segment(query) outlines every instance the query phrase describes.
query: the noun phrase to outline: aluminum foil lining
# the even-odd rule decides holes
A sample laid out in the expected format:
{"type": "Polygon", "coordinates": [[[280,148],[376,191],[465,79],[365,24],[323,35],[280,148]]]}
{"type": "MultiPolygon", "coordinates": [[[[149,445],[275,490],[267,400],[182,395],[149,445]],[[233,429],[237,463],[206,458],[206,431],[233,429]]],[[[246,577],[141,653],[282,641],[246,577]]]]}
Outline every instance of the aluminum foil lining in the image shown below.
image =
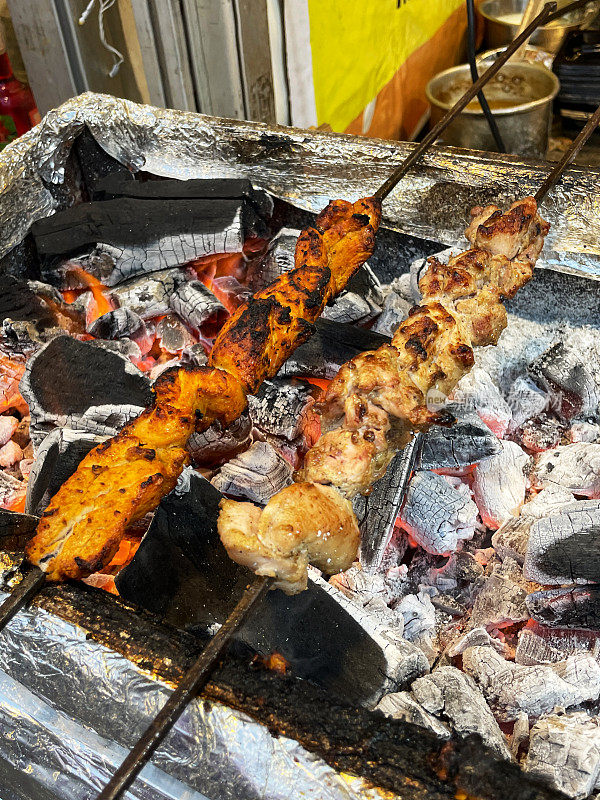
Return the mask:
{"type": "MultiPolygon", "coordinates": [[[[244,177],[275,195],[309,211],[319,212],[332,196],[353,200],[373,192],[412,149],[413,144],[214,118],[194,113],[154,108],[105,95],[88,93],[72,99],[46,115],[40,125],[5,148],[0,156],[0,255],[20,242],[33,221],[50,214],[55,205],[47,185],[63,182],[66,160],[74,139],[86,125],[107,153],[134,170],[142,168],[159,175],[184,179],[218,176],[244,177]]],[[[453,245],[462,233],[471,207],[478,203],[504,203],[535,192],[550,167],[544,163],[505,155],[435,147],[384,202],[384,225],[401,232],[453,245]]],[[[545,247],[545,267],[600,279],[600,170],[572,168],[543,203],[543,214],[553,225],[545,247]]]]}
{"type": "MultiPolygon", "coordinates": [[[[55,797],[64,800],[88,800],[94,798],[167,698],[171,688],[143,672],[124,657],[91,640],[82,629],[38,608],[18,613],[3,632],[0,667],[0,773],[3,795],[28,785],[28,799],[55,797]]],[[[191,703],[150,763],[145,767],[126,797],[137,800],[280,800],[299,797],[309,800],[374,800],[394,797],[388,792],[380,792],[361,779],[338,773],[291,738],[272,737],[266,727],[221,704],[198,700],[191,703]]]]}

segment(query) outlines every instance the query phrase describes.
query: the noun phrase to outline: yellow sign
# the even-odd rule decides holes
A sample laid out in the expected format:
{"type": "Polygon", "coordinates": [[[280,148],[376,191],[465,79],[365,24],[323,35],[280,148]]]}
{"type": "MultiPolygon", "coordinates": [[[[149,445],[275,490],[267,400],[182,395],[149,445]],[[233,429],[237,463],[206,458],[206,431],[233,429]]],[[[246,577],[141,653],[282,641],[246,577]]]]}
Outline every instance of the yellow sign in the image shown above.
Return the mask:
{"type": "Polygon", "coordinates": [[[456,9],[463,5],[464,0],[308,0],[315,100],[318,124],[328,123],[335,130],[342,131],[352,122],[389,82],[408,57],[430,39],[456,9]]]}

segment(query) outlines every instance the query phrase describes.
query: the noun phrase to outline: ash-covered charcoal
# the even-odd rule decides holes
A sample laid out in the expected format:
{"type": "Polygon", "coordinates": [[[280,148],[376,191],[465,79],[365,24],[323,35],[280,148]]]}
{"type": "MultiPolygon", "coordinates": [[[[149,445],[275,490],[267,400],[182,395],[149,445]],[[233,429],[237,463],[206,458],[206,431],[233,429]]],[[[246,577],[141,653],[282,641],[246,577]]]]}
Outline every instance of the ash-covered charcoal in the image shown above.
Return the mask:
{"type": "Polygon", "coordinates": [[[569,656],[577,653],[592,654],[596,660],[600,660],[600,633],[581,630],[557,629],[549,628],[530,621],[527,626],[519,632],[518,643],[515,654],[515,663],[527,666],[557,663],[564,660],[569,656]]]}
{"type": "Polygon", "coordinates": [[[120,426],[152,401],[152,393],[148,379],[126,358],[88,342],[82,342],[67,336],[61,336],[53,339],[30,358],[24,375],[20,383],[20,390],[29,406],[31,415],[30,434],[35,448],[46,434],[55,427],[67,426],[111,435],[115,426],[120,426]]]}
{"type": "Polygon", "coordinates": [[[524,566],[524,574],[529,580],[548,585],[565,585],[575,583],[581,584],[597,582],[600,573],[600,500],[581,500],[564,506],[557,512],[537,520],[531,526],[524,566]]]}
{"type": "Polygon", "coordinates": [[[492,647],[499,653],[504,656],[509,655],[509,648],[505,643],[491,636],[484,627],[477,627],[460,636],[448,649],[447,652],[448,657],[454,658],[460,655],[469,647],[482,646],[488,646],[492,647]]]}
{"type": "Polygon", "coordinates": [[[224,494],[237,498],[243,498],[261,504],[266,504],[272,496],[285,487],[292,483],[292,469],[286,460],[280,456],[269,443],[257,441],[250,448],[222,466],[221,470],[210,480],[214,487],[224,494]]]}
{"type": "MultiPolygon", "coordinates": [[[[6,320],[28,322],[32,324],[38,332],[57,325],[57,318],[49,306],[36,291],[36,282],[23,280],[7,274],[0,274],[0,324],[6,320]]],[[[53,295],[56,308],[61,305],[62,299],[53,295]]]]}
{"type": "Polygon", "coordinates": [[[98,339],[115,340],[125,338],[129,338],[137,343],[142,353],[144,350],[141,345],[148,339],[148,332],[145,324],[141,317],[132,309],[124,307],[112,310],[96,319],[88,328],[90,334],[98,339]]]}
{"type": "MultiPolygon", "coordinates": [[[[510,755],[505,738],[484,699],[472,680],[461,671],[451,666],[444,666],[435,670],[430,674],[417,679],[411,686],[412,693],[417,702],[429,713],[439,718],[447,724],[460,736],[467,736],[474,733],[480,736],[484,743],[501,757],[510,760],[510,755]]],[[[492,648],[483,648],[493,652],[492,648]]]]}
{"type": "Polygon", "coordinates": [[[473,472],[473,492],[482,520],[490,529],[497,530],[508,519],[516,514],[524,502],[527,483],[525,471],[531,460],[516,443],[509,441],[501,441],[501,452],[486,459],[476,465],[473,472]]]}
{"type": "Polygon", "coordinates": [[[31,229],[38,252],[49,266],[42,265],[42,273],[51,270],[56,257],[94,249],[94,255],[104,254],[113,259],[115,269],[103,279],[107,285],[114,286],[132,276],[180,266],[202,256],[223,253],[241,252],[246,239],[252,236],[266,236],[267,230],[266,221],[272,212],[272,202],[266,193],[254,191],[247,181],[219,181],[221,188],[214,193],[209,181],[172,181],[131,182],[132,188],[123,191],[140,193],[97,202],[79,204],[35,223],[31,229]]]}
{"type": "Polygon", "coordinates": [[[456,403],[462,404],[471,410],[475,410],[484,423],[500,438],[504,436],[510,424],[512,417],[512,410],[487,371],[480,367],[475,367],[461,379],[452,393],[450,398],[456,403]]]}
{"type": "Polygon", "coordinates": [[[133,311],[145,320],[168,313],[171,309],[170,302],[171,295],[186,281],[184,273],[179,269],[175,268],[156,272],[142,277],[136,277],[121,284],[111,291],[111,295],[119,304],[123,308],[127,308],[133,311]]]}
{"type": "Polygon", "coordinates": [[[182,320],[176,314],[167,314],[156,324],[156,338],[163,350],[172,355],[179,354],[184,348],[193,346],[196,340],[182,320]]]}
{"type": "Polygon", "coordinates": [[[509,626],[529,619],[529,613],[526,605],[527,585],[523,577],[522,570],[516,560],[507,557],[501,563],[494,566],[491,574],[484,584],[475,601],[469,621],[469,627],[476,628],[482,627],[491,630],[509,626]]]}
{"type": "Polygon", "coordinates": [[[554,485],[559,485],[576,495],[592,498],[600,497],[600,444],[590,443],[580,443],[561,446],[540,455],[536,460],[533,473],[534,480],[538,486],[543,487],[554,485]]]}
{"type": "Polygon", "coordinates": [[[310,411],[314,403],[312,395],[313,388],[302,381],[277,378],[263,382],[257,395],[248,397],[248,403],[250,416],[255,425],[262,431],[293,441],[301,434],[309,419],[310,411]]]}
{"type": "Polygon", "coordinates": [[[428,470],[439,469],[457,470],[477,463],[483,459],[499,453],[502,448],[497,438],[475,412],[467,410],[459,404],[449,404],[444,408],[456,418],[456,422],[448,427],[434,425],[424,434],[421,456],[421,467],[428,470]]]}
{"type": "Polygon", "coordinates": [[[590,422],[583,420],[573,420],[567,434],[568,439],[573,443],[578,443],[585,442],[596,443],[600,442],[600,425],[597,423],[590,422]]]}
{"type": "Polygon", "coordinates": [[[551,711],[557,706],[568,708],[590,700],[596,700],[600,695],[600,666],[592,656],[578,653],[554,665],[523,666],[505,660],[493,647],[469,647],[462,655],[463,668],[476,682],[499,718],[506,721],[516,720],[523,712],[533,719],[551,711]]]}
{"type": "Polygon", "coordinates": [[[441,476],[429,471],[417,471],[412,479],[406,497],[406,501],[399,516],[399,521],[402,528],[408,532],[415,542],[429,552],[435,554],[447,554],[455,551],[460,541],[473,538],[477,522],[477,507],[471,499],[467,486],[462,492],[454,488],[441,476]]]}
{"type": "Polygon", "coordinates": [[[388,717],[404,720],[420,727],[427,729],[443,740],[451,737],[450,729],[420,705],[408,691],[387,694],[381,699],[376,708],[388,717]]]}
{"type": "Polygon", "coordinates": [[[382,307],[382,311],[379,317],[375,321],[371,329],[386,336],[392,337],[400,323],[406,319],[410,310],[414,303],[405,299],[404,297],[394,290],[390,290],[385,296],[382,307]]]}
{"type": "Polygon", "coordinates": [[[202,325],[210,320],[215,320],[220,316],[223,320],[227,313],[224,307],[202,282],[197,280],[193,280],[182,283],[169,295],[169,303],[174,312],[194,330],[199,331],[202,325]]]}
{"type": "Polygon", "coordinates": [[[430,590],[422,586],[417,594],[406,594],[395,606],[395,612],[401,615],[403,619],[403,635],[405,639],[418,646],[428,658],[430,664],[434,662],[437,655],[437,650],[434,644],[436,624],[436,610],[431,600],[430,590]]]}
{"type": "Polygon", "coordinates": [[[259,291],[280,276],[293,268],[295,264],[295,252],[296,244],[300,231],[292,228],[282,228],[271,241],[263,258],[258,259],[249,266],[247,278],[248,285],[252,292],[259,291]]]}
{"type": "Polygon", "coordinates": [[[82,459],[87,455],[90,450],[105,441],[107,437],[97,436],[84,432],[71,430],[68,427],[54,430],[46,436],[39,448],[28,480],[25,509],[27,513],[40,516],[47,506],[51,498],[65,481],[74,473],[82,459]]]}
{"type": "Polygon", "coordinates": [[[542,414],[537,417],[525,421],[521,427],[514,433],[515,437],[524,448],[533,453],[540,453],[558,446],[565,430],[565,426],[563,422],[547,414],[542,414]]]}
{"type": "Polygon", "coordinates": [[[538,492],[521,507],[521,516],[536,519],[546,516],[560,509],[564,506],[575,501],[574,495],[562,486],[552,484],[538,492]]]}
{"type": "Polygon", "coordinates": [[[331,379],[336,375],[342,365],[364,351],[376,349],[385,343],[390,343],[389,338],[373,331],[358,327],[320,318],[316,323],[315,333],[307,342],[296,349],[278,373],[278,377],[309,377],[331,379]]]}
{"type": "Polygon", "coordinates": [[[518,376],[510,387],[507,401],[512,413],[512,418],[509,427],[509,432],[513,432],[529,420],[538,416],[547,409],[550,399],[548,394],[542,390],[529,378],[525,376],[518,376]]]}
{"type": "Polygon", "coordinates": [[[529,375],[550,394],[552,408],[564,419],[568,420],[577,415],[588,416],[597,416],[600,399],[600,371],[598,353],[586,353],[574,342],[561,342],[556,343],[531,363],[528,368],[529,375]]]}
{"type": "Polygon", "coordinates": [[[554,589],[546,589],[534,592],[527,596],[527,606],[532,619],[539,623],[550,627],[561,628],[600,630],[600,588],[595,586],[573,586],[554,589]]]}
{"type": "Polygon", "coordinates": [[[331,321],[349,324],[349,323],[366,322],[371,318],[371,308],[366,300],[357,293],[348,291],[344,291],[339,295],[331,306],[326,306],[322,313],[323,318],[331,321]]]}
{"type": "Polygon", "coordinates": [[[249,446],[252,427],[252,422],[247,411],[224,430],[219,421],[200,433],[194,432],[188,440],[186,448],[195,464],[199,466],[216,466],[233,457],[249,446]]]}
{"type": "Polygon", "coordinates": [[[492,545],[499,557],[503,560],[507,558],[514,559],[519,565],[523,565],[528,543],[531,525],[533,524],[534,518],[527,516],[509,517],[492,536],[492,545]]]}
{"type": "Polygon", "coordinates": [[[523,765],[523,770],[562,792],[568,797],[578,800],[589,796],[597,785],[600,774],[600,730],[598,718],[592,718],[584,711],[549,714],[537,721],[531,730],[528,753],[523,765]]]}

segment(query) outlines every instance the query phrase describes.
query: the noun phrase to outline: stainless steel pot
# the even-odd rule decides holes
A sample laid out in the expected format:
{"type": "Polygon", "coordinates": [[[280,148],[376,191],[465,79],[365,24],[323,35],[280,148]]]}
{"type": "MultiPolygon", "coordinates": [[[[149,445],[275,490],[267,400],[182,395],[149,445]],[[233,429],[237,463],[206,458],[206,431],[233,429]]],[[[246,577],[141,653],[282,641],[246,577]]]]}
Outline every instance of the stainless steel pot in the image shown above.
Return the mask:
{"type": "MultiPolygon", "coordinates": [[[[559,81],[553,73],[541,65],[520,63],[506,64],[484,90],[486,98],[492,109],[504,142],[509,152],[531,156],[544,157],[547,147],[551,118],[552,102],[559,90],[559,81]]],[[[473,101],[444,132],[443,140],[446,144],[478,150],[496,150],[488,124],[477,101],[473,101]]],[[[471,84],[469,65],[460,65],[440,73],[432,78],[426,88],[427,97],[432,107],[431,123],[435,124],[471,84]]]]}
{"type": "MultiPolygon", "coordinates": [[[[527,0],[485,0],[479,6],[479,11],[485,19],[485,36],[487,47],[492,48],[505,46],[515,39],[521,18],[527,5],[527,0]]],[[[569,12],[566,16],[536,30],[529,40],[532,45],[538,46],[549,53],[556,54],[568,32],[591,24],[600,10],[600,2],[594,2],[574,12],[569,12]]],[[[567,3],[563,0],[562,5],[567,3]]]]}

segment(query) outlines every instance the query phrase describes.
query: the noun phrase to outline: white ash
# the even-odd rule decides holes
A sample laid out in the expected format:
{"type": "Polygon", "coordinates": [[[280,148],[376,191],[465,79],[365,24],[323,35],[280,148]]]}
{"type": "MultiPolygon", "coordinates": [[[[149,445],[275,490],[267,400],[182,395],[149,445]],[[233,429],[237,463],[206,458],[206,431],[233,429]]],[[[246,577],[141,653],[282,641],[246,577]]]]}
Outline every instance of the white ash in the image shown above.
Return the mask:
{"type": "Polygon", "coordinates": [[[396,613],[400,614],[404,620],[403,631],[406,639],[417,644],[423,643],[430,647],[435,634],[436,620],[435,608],[432,604],[430,594],[423,588],[416,594],[406,594],[395,607],[396,613]]]}
{"type": "Polygon", "coordinates": [[[201,432],[195,432],[188,438],[186,449],[196,465],[217,464],[228,458],[232,457],[250,444],[250,437],[252,425],[249,415],[245,412],[229,426],[225,430],[219,421],[215,422],[207,429],[201,432]]]}
{"type": "Polygon", "coordinates": [[[487,371],[480,367],[476,366],[461,379],[451,394],[452,401],[462,405],[467,409],[476,411],[485,424],[499,437],[504,436],[510,424],[512,417],[511,409],[507,402],[487,371]]]}
{"type": "Polygon", "coordinates": [[[513,559],[522,566],[524,562],[531,526],[533,523],[533,518],[521,515],[522,516],[508,518],[492,536],[492,545],[500,558],[503,559],[509,558],[513,559]]]}
{"type": "Polygon", "coordinates": [[[367,573],[357,564],[347,571],[334,576],[330,580],[330,584],[334,586],[354,603],[372,616],[377,623],[393,628],[400,635],[404,635],[404,619],[402,614],[388,605],[395,597],[390,584],[386,580],[385,575],[374,573],[367,573]]]}
{"type": "Polygon", "coordinates": [[[109,340],[125,338],[142,339],[147,336],[147,331],[145,323],[139,315],[131,309],[119,307],[108,312],[99,317],[88,326],[88,331],[96,338],[109,340]]]}
{"type": "Polygon", "coordinates": [[[568,797],[577,799],[587,797],[597,785],[600,774],[600,724],[598,718],[591,718],[584,712],[550,714],[538,720],[531,730],[528,754],[523,765],[524,771],[533,775],[562,792],[568,797]]]}
{"type": "Polygon", "coordinates": [[[476,597],[469,622],[469,626],[474,628],[483,627],[489,630],[509,626],[529,619],[529,613],[526,605],[527,587],[520,567],[516,560],[507,557],[501,563],[494,566],[491,574],[476,597]]]}
{"type": "Polygon", "coordinates": [[[361,296],[353,292],[346,291],[340,294],[336,299],[333,305],[325,307],[321,316],[326,319],[337,322],[348,324],[361,321],[367,321],[371,318],[372,310],[368,302],[361,296]]]}
{"type": "Polygon", "coordinates": [[[581,500],[563,506],[559,511],[535,521],[531,528],[524,566],[524,573],[527,578],[542,584],[556,585],[594,582],[598,579],[600,560],[600,500],[581,500]]]}
{"type": "Polygon", "coordinates": [[[549,397],[547,393],[542,390],[529,378],[525,376],[518,376],[511,386],[508,394],[507,401],[512,413],[512,418],[508,429],[510,433],[524,424],[528,420],[534,418],[547,409],[549,402],[549,397]]]}
{"type": "Polygon", "coordinates": [[[574,443],[587,442],[592,443],[596,443],[600,442],[600,424],[582,420],[574,420],[572,423],[567,435],[570,441],[574,443]]]}
{"type": "Polygon", "coordinates": [[[408,313],[413,305],[413,302],[406,300],[403,296],[392,290],[390,290],[385,297],[383,304],[382,312],[373,325],[372,330],[385,335],[392,337],[400,323],[408,317],[408,313]]]}
{"type": "Polygon", "coordinates": [[[144,408],[139,406],[126,404],[114,405],[106,404],[104,405],[92,406],[80,414],[54,414],[47,412],[41,412],[32,417],[30,433],[35,454],[37,458],[38,449],[49,432],[57,428],[68,428],[75,431],[79,431],[102,436],[114,436],[121,430],[123,426],[140,415],[144,408]]]}
{"type": "Polygon", "coordinates": [[[451,732],[449,728],[421,706],[408,691],[387,694],[381,699],[376,708],[387,716],[396,719],[400,719],[428,730],[444,741],[451,737],[451,732]]]}
{"type": "Polygon", "coordinates": [[[169,296],[169,305],[178,316],[193,329],[199,330],[204,322],[219,313],[224,313],[225,309],[215,296],[201,281],[191,280],[180,284],[169,296]]]}
{"type": "MultiPolygon", "coordinates": [[[[411,687],[412,694],[425,710],[448,724],[459,736],[466,736],[474,733],[479,735],[485,744],[501,757],[510,760],[510,755],[505,738],[483,697],[472,680],[460,670],[450,666],[437,668],[430,674],[416,680],[411,687]]],[[[483,648],[492,652],[491,648],[483,648]]]]}
{"type": "Polygon", "coordinates": [[[554,485],[562,486],[574,494],[591,498],[600,497],[600,444],[584,443],[571,444],[558,447],[553,450],[539,455],[536,460],[533,476],[537,485],[543,487],[554,485]]]}
{"type": "Polygon", "coordinates": [[[473,473],[473,492],[482,520],[489,528],[496,530],[508,519],[517,513],[524,501],[527,484],[525,471],[531,460],[515,442],[501,441],[502,449],[500,453],[483,460],[475,466],[473,473]]]}
{"type": "Polygon", "coordinates": [[[311,393],[311,387],[305,383],[292,379],[277,378],[264,381],[257,395],[248,397],[248,401],[250,416],[256,426],[265,432],[284,437],[291,442],[301,434],[307,423],[314,403],[311,393]]]}
{"type": "Polygon", "coordinates": [[[566,505],[575,501],[574,495],[567,489],[561,485],[551,484],[534,495],[521,507],[521,516],[534,519],[538,519],[559,510],[566,505]]]}
{"type": "Polygon", "coordinates": [[[461,540],[469,539],[473,537],[477,523],[477,507],[473,501],[462,492],[454,488],[441,476],[429,471],[418,471],[413,477],[410,483],[405,503],[399,518],[401,525],[421,547],[433,554],[447,554],[456,550],[461,540]]]}
{"type": "Polygon", "coordinates": [[[410,272],[406,272],[397,277],[385,288],[396,293],[407,303],[408,303],[410,308],[413,307],[416,301],[412,293],[410,272]]]}
{"type": "Polygon", "coordinates": [[[476,646],[466,649],[463,654],[463,668],[467,674],[473,677],[499,718],[506,721],[516,720],[523,712],[534,719],[551,711],[557,706],[568,708],[590,700],[596,700],[600,695],[600,666],[592,656],[581,654],[570,656],[564,661],[552,665],[522,666],[506,660],[492,648],[476,646]]]}
{"type": "Polygon", "coordinates": [[[533,628],[528,626],[519,632],[518,643],[515,654],[515,663],[527,666],[557,663],[576,653],[590,654],[598,661],[600,661],[600,634],[596,632],[547,628],[534,624],[533,628]]]}
{"type": "Polygon", "coordinates": [[[279,491],[292,483],[292,470],[288,462],[279,455],[271,445],[265,442],[255,442],[249,449],[227,462],[211,480],[212,485],[224,494],[239,498],[244,498],[264,505],[279,491]]]}
{"type": "Polygon", "coordinates": [[[423,675],[429,671],[429,664],[424,654],[419,648],[402,637],[401,632],[394,628],[380,623],[370,614],[359,607],[338,589],[322,578],[316,569],[309,567],[309,575],[312,580],[335,599],[364,629],[382,649],[387,661],[386,674],[386,682],[380,695],[374,699],[374,703],[378,702],[384,694],[403,689],[410,685],[414,679],[423,675]]]}
{"type": "Polygon", "coordinates": [[[505,642],[491,636],[484,627],[477,627],[460,636],[448,649],[447,652],[448,657],[454,658],[463,653],[468,647],[483,646],[489,646],[494,648],[497,652],[503,656],[509,655],[509,649],[505,642]]]}

